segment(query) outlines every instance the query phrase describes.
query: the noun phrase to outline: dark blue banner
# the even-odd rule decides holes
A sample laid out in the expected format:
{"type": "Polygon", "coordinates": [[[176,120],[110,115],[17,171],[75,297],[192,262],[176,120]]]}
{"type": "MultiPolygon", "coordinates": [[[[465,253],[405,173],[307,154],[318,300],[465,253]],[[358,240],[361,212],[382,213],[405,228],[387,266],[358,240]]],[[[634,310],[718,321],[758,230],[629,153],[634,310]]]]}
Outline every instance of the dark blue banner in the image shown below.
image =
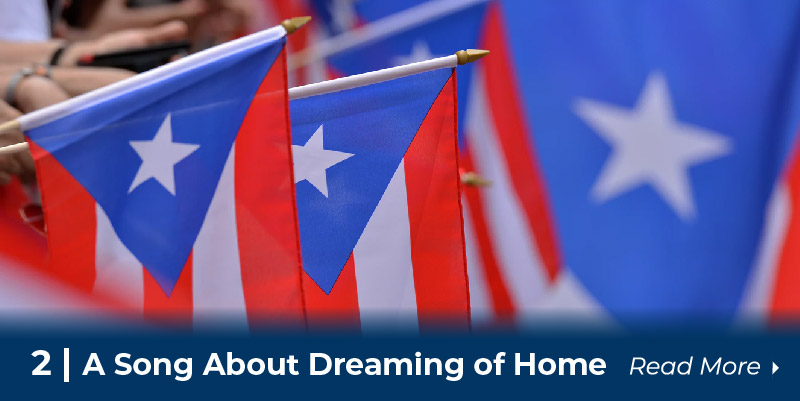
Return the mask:
{"type": "Polygon", "coordinates": [[[795,394],[800,376],[800,336],[797,332],[724,334],[716,332],[677,332],[601,333],[551,332],[536,334],[490,333],[424,335],[420,336],[282,333],[240,335],[226,334],[155,333],[106,331],[92,333],[16,332],[3,334],[0,349],[0,375],[5,399],[53,398],[110,399],[173,399],[177,397],[279,399],[411,399],[440,397],[474,399],[534,399],[543,397],[603,399],[620,398],[736,399],[795,394]]]}

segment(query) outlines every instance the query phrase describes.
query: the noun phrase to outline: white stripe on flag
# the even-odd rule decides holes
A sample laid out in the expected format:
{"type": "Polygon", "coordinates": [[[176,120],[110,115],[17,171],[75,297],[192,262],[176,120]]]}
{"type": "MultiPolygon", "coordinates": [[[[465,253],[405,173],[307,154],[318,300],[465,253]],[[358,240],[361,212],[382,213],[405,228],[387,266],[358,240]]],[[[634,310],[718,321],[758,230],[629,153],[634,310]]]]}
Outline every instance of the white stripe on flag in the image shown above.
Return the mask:
{"type": "Polygon", "coordinates": [[[93,292],[110,296],[128,303],[137,310],[143,310],[144,302],[144,289],[143,266],[132,254],[120,240],[114,230],[109,219],[103,209],[96,204],[96,255],[95,263],[96,277],[93,292]]]}
{"type": "Polygon", "coordinates": [[[483,176],[492,181],[492,186],[484,189],[486,214],[492,242],[495,247],[502,276],[517,310],[523,312],[535,306],[547,289],[548,283],[544,267],[540,260],[534,237],[526,223],[527,220],[511,182],[489,107],[486,101],[485,74],[480,66],[476,64],[473,71],[473,80],[469,96],[466,125],[466,131],[477,171],[483,176]]]}
{"type": "Polygon", "coordinates": [[[227,160],[203,224],[194,245],[192,262],[194,322],[201,325],[210,318],[222,318],[233,327],[247,327],[247,317],[241,276],[235,206],[234,150],[232,149],[227,160]]]}
{"type": "Polygon", "coordinates": [[[489,289],[487,285],[483,266],[476,251],[479,245],[474,237],[474,233],[469,208],[474,206],[468,204],[466,198],[462,197],[464,228],[466,251],[469,286],[471,318],[472,326],[478,326],[485,324],[492,323],[494,315],[493,305],[490,302],[490,296],[489,289]]]}
{"type": "Polygon", "coordinates": [[[613,318],[597,301],[568,267],[564,267],[558,277],[554,285],[549,288],[546,294],[532,309],[528,309],[518,322],[519,326],[534,329],[550,324],[562,325],[567,324],[578,324],[582,327],[589,327],[593,329],[616,330],[621,329],[613,318]]]}
{"type": "Polygon", "coordinates": [[[418,331],[417,312],[410,239],[410,229],[405,178],[404,162],[401,162],[378,205],[353,251],[359,305],[361,317],[362,332],[384,329],[389,326],[418,331]]]}
{"type": "Polygon", "coordinates": [[[766,324],[775,283],[779,258],[786,236],[788,227],[791,217],[791,204],[790,191],[781,177],[767,205],[761,242],[755,262],[744,292],[737,318],[737,324],[747,325],[756,323],[762,326],[766,324]]]}

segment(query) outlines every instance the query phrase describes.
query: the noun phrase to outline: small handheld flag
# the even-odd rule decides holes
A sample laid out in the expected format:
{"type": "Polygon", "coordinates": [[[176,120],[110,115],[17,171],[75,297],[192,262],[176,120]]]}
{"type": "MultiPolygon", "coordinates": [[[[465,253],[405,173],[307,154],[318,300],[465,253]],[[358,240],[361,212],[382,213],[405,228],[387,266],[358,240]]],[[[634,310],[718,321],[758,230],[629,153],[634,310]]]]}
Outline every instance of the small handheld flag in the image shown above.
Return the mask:
{"type": "Polygon", "coordinates": [[[489,52],[471,51],[448,57],[292,89],[291,103],[294,168],[303,263],[306,274],[304,286],[309,323],[333,319],[340,324],[352,323],[366,330],[390,324],[414,329],[423,328],[442,321],[466,327],[469,321],[469,306],[459,190],[457,148],[455,66],[483,56],[489,52]],[[334,91],[320,93],[322,87],[334,91]]]}
{"type": "Polygon", "coordinates": [[[284,44],[287,27],[279,26],[208,50],[69,101],[19,118],[19,122],[28,139],[37,164],[53,270],[86,291],[112,294],[148,315],[175,314],[195,322],[209,314],[246,325],[272,318],[296,320],[303,316],[292,191],[284,44]]]}

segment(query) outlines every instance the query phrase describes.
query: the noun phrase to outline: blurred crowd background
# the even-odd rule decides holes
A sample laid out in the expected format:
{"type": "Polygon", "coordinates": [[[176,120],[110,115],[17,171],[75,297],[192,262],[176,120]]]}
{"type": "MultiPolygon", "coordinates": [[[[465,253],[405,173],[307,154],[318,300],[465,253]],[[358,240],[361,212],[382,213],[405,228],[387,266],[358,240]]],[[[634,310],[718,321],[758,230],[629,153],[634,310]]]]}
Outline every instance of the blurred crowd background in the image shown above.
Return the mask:
{"type": "MultiPolygon", "coordinates": [[[[796,255],[797,219],[791,214],[799,199],[794,144],[800,118],[800,4],[792,1],[692,1],[403,0],[0,0],[0,123],[112,83],[183,56],[274,25],[289,17],[311,15],[314,21],[288,39],[290,87],[447,55],[464,48],[486,48],[493,53],[483,61],[458,70],[461,163],[465,186],[463,200],[473,316],[475,322],[506,320],[536,324],[538,318],[571,316],[614,324],[634,319],[736,321],[742,319],[768,322],[800,313],[800,256],[796,255]]],[[[4,212],[0,226],[0,309],[23,313],[30,308],[79,305],[85,301],[47,284],[43,275],[13,266],[45,266],[46,249],[36,208],[35,172],[29,152],[0,156],[0,204],[4,212]]],[[[0,146],[23,141],[21,133],[0,136],[0,146]]]]}

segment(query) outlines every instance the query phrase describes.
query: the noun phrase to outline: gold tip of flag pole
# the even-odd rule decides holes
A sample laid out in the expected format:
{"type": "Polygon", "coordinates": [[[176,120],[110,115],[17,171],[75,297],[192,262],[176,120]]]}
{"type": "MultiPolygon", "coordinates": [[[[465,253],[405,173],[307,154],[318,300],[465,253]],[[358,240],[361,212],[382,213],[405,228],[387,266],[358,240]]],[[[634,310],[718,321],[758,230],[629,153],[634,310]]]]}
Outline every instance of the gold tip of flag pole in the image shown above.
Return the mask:
{"type": "Polygon", "coordinates": [[[473,62],[488,55],[490,53],[488,50],[474,49],[468,49],[466,50],[459,50],[456,54],[458,61],[458,65],[462,65],[473,62]]]}
{"type": "Polygon", "coordinates": [[[461,177],[461,182],[465,185],[475,187],[486,187],[491,185],[493,183],[487,179],[482,177],[474,172],[466,172],[461,174],[460,179],[461,177]]]}
{"type": "Polygon", "coordinates": [[[303,26],[311,20],[311,16],[305,16],[301,17],[296,17],[284,20],[281,24],[285,29],[287,34],[291,34],[303,26]]]}
{"type": "Polygon", "coordinates": [[[13,120],[0,124],[0,134],[7,132],[19,130],[21,126],[18,120],[13,120]]]}

